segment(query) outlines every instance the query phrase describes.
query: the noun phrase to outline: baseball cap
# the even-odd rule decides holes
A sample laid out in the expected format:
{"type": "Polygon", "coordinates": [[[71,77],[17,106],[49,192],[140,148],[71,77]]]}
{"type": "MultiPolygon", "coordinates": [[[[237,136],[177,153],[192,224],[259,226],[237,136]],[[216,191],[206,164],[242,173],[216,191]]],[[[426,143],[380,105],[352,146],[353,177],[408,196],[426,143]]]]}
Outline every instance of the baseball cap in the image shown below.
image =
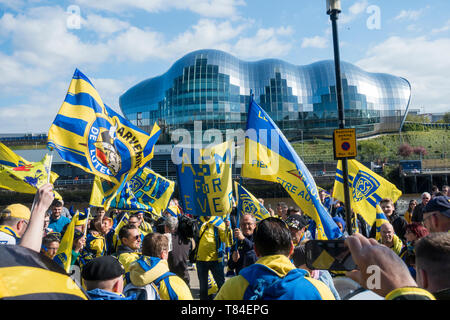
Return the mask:
{"type": "Polygon", "coordinates": [[[2,211],[2,214],[8,214],[12,217],[20,219],[29,220],[31,215],[30,209],[27,207],[21,204],[12,204],[8,206],[2,211]]]}
{"type": "Polygon", "coordinates": [[[308,225],[308,221],[302,216],[297,214],[292,214],[294,215],[290,215],[285,221],[289,228],[290,227],[299,230],[308,225]]]}
{"type": "Polygon", "coordinates": [[[437,211],[444,215],[448,217],[450,217],[450,197],[446,196],[437,196],[430,200],[427,205],[423,208],[423,213],[432,212],[437,211]]]}
{"type": "Polygon", "coordinates": [[[83,269],[82,274],[82,279],[89,281],[101,281],[114,279],[124,274],[125,271],[121,263],[113,256],[100,256],[102,257],[95,258],[87,263],[83,269]]]}

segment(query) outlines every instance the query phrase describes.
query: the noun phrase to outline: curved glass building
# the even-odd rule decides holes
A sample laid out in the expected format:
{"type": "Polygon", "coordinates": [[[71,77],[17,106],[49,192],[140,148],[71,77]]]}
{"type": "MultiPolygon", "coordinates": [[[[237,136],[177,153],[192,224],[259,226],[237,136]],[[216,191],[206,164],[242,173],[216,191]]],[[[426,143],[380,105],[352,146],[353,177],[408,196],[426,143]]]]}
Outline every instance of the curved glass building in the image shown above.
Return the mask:
{"type": "MultiPolygon", "coordinates": [[[[119,102],[123,114],[136,125],[148,130],[155,121],[159,124],[164,133],[168,134],[178,128],[184,128],[192,132],[194,128],[194,121],[201,121],[203,130],[214,128],[223,132],[227,129],[245,129],[247,111],[251,89],[257,103],[267,111],[286,136],[292,140],[311,137],[330,137],[333,129],[338,128],[338,117],[335,84],[334,64],[332,60],[320,61],[309,65],[297,66],[278,59],[268,59],[252,62],[241,60],[225,52],[214,50],[199,50],[186,55],[174,63],[166,73],[143,81],[126,91],[120,98],[119,102]]],[[[355,127],[360,137],[378,133],[398,131],[409,104],[411,89],[408,80],[393,75],[377,73],[369,73],[349,63],[341,62],[344,107],[346,127],[355,127]]]]}

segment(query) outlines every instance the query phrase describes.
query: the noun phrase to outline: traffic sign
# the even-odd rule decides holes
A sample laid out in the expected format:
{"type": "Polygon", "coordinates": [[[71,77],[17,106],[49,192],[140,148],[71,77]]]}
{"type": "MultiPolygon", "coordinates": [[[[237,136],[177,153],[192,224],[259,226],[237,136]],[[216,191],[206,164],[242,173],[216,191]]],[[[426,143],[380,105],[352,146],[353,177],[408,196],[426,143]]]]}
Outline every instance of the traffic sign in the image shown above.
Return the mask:
{"type": "Polygon", "coordinates": [[[333,143],[334,157],[336,160],[346,158],[355,158],[357,154],[356,141],[356,130],[353,128],[346,129],[335,129],[333,133],[333,143]]]}

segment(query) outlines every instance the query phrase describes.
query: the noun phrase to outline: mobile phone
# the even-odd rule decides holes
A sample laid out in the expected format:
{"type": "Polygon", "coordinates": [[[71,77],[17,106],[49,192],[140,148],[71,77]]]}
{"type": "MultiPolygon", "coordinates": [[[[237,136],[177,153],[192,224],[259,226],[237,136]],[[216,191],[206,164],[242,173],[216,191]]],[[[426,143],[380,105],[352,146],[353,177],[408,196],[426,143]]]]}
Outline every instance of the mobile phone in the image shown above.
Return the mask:
{"type": "Polygon", "coordinates": [[[306,266],[311,269],[340,271],[350,271],[356,269],[357,267],[352,258],[349,249],[345,245],[343,240],[311,240],[306,243],[305,247],[306,255],[306,266]]]}

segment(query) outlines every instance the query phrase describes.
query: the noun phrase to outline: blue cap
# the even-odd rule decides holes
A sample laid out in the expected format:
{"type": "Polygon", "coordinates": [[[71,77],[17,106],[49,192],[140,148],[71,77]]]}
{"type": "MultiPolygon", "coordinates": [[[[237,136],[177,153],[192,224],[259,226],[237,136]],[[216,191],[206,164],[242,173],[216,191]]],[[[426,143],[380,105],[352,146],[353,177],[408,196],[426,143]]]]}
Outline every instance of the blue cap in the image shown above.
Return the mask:
{"type": "Polygon", "coordinates": [[[423,209],[423,213],[425,213],[437,211],[446,216],[450,218],[450,197],[446,196],[437,196],[430,200],[427,204],[423,209]]]}

